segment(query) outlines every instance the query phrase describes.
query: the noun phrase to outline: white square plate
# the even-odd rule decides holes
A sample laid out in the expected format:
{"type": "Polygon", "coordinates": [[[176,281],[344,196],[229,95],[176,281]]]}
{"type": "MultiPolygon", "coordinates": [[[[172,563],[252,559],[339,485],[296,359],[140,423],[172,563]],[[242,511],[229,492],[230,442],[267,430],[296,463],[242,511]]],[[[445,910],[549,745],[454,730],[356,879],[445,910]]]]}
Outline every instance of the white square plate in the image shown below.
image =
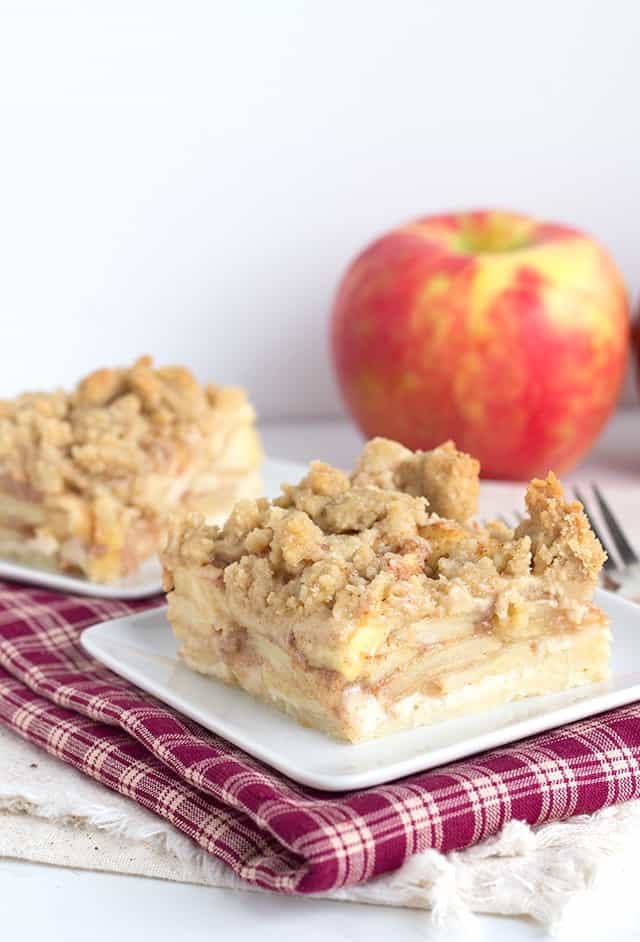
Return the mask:
{"type": "MultiPolygon", "coordinates": [[[[147,560],[136,573],[115,582],[107,584],[98,583],[81,578],[27,566],[0,559],[0,577],[73,594],[87,595],[97,598],[105,598],[131,600],[149,597],[162,592],[161,573],[161,566],[156,556],[147,560]]],[[[296,483],[306,472],[306,466],[266,457],[261,468],[264,495],[271,498],[279,495],[282,482],[296,483]]]]}
{"type": "Polygon", "coordinates": [[[597,602],[611,617],[614,637],[611,680],[557,694],[527,699],[483,713],[355,745],[336,741],[317,731],[302,727],[290,718],[239,690],[189,670],[179,659],[164,607],[94,626],[84,631],[81,641],[86,650],[117,673],[298,782],[324,790],[339,791],[367,787],[430,768],[640,699],[640,607],[600,589],[596,595],[597,602]]]}

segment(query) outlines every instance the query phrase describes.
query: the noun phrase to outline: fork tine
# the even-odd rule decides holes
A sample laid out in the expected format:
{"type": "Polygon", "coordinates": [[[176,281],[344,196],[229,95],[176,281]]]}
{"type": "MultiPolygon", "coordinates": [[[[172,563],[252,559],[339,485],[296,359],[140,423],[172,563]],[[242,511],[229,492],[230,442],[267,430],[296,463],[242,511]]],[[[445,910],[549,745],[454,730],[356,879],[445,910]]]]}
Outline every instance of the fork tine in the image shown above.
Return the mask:
{"type": "Polygon", "coordinates": [[[524,518],[524,516],[519,510],[514,510],[512,514],[502,513],[498,514],[498,519],[511,529],[515,529],[524,518]]]}
{"type": "Polygon", "coordinates": [[[592,487],[604,519],[605,519],[614,543],[623,562],[627,565],[638,563],[638,557],[628,541],[609,505],[596,484],[592,482],[592,487]]]}
{"type": "Polygon", "coordinates": [[[607,558],[603,568],[607,571],[615,570],[617,566],[612,556],[607,542],[598,528],[593,517],[589,511],[585,500],[581,492],[578,487],[574,486],[573,490],[576,497],[583,507],[584,512],[587,518],[591,528],[607,554],[607,558]]]}

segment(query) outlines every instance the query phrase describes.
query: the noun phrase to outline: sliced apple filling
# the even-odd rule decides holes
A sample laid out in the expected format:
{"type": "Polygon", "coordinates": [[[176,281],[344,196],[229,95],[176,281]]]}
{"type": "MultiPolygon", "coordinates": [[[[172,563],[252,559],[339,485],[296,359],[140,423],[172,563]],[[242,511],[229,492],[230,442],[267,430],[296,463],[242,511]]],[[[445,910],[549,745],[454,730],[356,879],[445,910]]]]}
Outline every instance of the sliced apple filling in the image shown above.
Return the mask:
{"type": "Polygon", "coordinates": [[[433,452],[414,453],[381,438],[368,443],[352,476],[317,462],[298,486],[285,486],[280,499],[238,503],[223,528],[208,525],[197,515],[186,516],[173,526],[163,558],[170,620],[185,662],[196,670],[238,686],[306,723],[340,738],[357,741],[499,705],[508,701],[603,679],[608,671],[609,629],[606,617],[590,601],[605,556],[578,503],[564,503],[561,487],[553,475],[528,487],[526,517],[515,531],[496,523],[483,528],[469,521],[469,494],[477,494],[477,464],[448,443],[433,452]],[[440,516],[440,511],[454,512],[460,507],[460,519],[440,516]]]}

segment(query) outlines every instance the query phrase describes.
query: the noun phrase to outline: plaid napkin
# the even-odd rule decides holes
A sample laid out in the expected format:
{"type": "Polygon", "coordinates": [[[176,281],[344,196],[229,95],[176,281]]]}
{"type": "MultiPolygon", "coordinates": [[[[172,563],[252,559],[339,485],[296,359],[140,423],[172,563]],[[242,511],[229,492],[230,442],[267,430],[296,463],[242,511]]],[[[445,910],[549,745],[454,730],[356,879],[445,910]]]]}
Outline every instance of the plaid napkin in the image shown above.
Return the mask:
{"type": "Polygon", "coordinates": [[[640,796],[640,705],[623,708],[458,763],[383,786],[341,795],[328,795],[294,783],[138,690],[90,658],[78,644],[81,630],[94,623],[160,604],[160,598],[140,603],[90,599],[0,582],[0,721],[26,739],[166,819],[250,883],[285,893],[310,893],[360,883],[399,867],[412,855],[433,847],[441,851],[463,848],[497,832],[511,818],[535,824],[589,812],[640,796]]]}

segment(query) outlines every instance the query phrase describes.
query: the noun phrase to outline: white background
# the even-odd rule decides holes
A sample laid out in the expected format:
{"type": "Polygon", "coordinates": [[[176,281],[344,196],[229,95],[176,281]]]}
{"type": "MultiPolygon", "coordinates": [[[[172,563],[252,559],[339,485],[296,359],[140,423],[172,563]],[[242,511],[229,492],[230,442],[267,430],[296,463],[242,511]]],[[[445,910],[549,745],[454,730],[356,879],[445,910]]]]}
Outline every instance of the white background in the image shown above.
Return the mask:
{"type": "Polygon", "coordinates": [[[520,3],[341,0],[190,2],[0,2],[0,394],[69,381],[93,365],[124,361],[145,350],[164,360],[190,362],[201,377],[247,384],[263,416],[336,414],[340,409],[326,349],[326,319],[336,281],[349,258],[377,233],[421,213],[474,206],[509,206],[582,226],[602,240],[617,258],[634,298],[640,286],[640,5],[631,0],[520,3]]]}

